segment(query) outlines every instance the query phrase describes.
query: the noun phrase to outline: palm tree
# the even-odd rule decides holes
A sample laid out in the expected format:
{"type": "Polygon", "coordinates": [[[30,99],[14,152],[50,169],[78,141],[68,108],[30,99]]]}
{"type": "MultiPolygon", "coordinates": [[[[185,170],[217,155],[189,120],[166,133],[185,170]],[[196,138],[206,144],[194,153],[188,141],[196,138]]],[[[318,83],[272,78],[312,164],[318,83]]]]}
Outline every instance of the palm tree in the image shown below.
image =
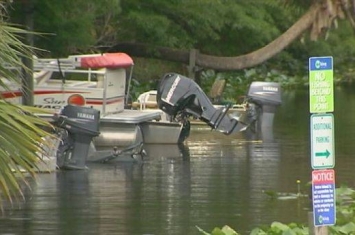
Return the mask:
{"type": "MultiPolygon", "coordinates": [[[[27,182],[28,176],[35,176],[36,168],[38,161],[41,161],[39,154],[45,152],[45,147],[49,147],[44,138],[52,135],[47,130],[51,127],[49,123],[32,114],[32,113],[44,111],[34,107],[13,105],[4,100],[0,99],[0,172],[0,207],[6,198],[11,202],[14,197],[22,194],[20,185],[24,183],[28,185],[27,182]]],[[[21,57],[31,55],[33,48],[24,44],[20,35],[26,35],[28,32],[6,22],[6,13],[5,2],[0,1],[0,74],[2,78],[6,77],[8,81],[21,84],[18,75],[18,71],[9,69],[9,67],[26,69],[22,62],[21,57]]],[[[3,79],[0,79],[0,88],[9,89],[3,79]]]]}

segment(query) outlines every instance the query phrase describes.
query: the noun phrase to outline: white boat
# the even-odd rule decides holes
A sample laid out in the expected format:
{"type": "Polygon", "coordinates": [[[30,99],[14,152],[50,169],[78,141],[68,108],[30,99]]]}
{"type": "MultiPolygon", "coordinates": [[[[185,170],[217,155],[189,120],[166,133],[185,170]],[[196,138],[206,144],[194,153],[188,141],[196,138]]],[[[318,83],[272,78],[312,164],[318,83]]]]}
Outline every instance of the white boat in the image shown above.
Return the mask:
{"type": "MultiPolygon", "coordinates": [[[[133,66],[133,59],[124,53],[107,53],[105,54],[73,55],[67,58],[51,59],[34,59],[35,84],[34,89],[34,100],[35,106],[51,110],[52,114],[41,117],[52,119],[54,124],[64,130],[60,135],[62,142],[58,147],[57,156],[57,164],[61,167],[72,169],[84,169],[86,161],[110,161],[126,153],[132,156],[144,153],[143,144],[175,144],[182,143],[190,134],[190,117],[203,121],[211,128],[227,135],[237,132],[251,130],[252,136],[262,135],[271,131],[276,107],[281,104],[281,90],[279,84],[268,82],[252,82],[247,95],[247,106],[242,115],[233,115],[229,113],[230,107],[216,107],[198,85],[192,80],[180,74],[170,73],[163,76],[157,89],[141,95],[138,99],[138,103],[131,104],[137,109],[126,109],[125,105],[128,97],[133,66]]],[[[22,97],[22,88],[10,83],[11,91],[2,91],[2,96],[7,100],[14,103],[21,103],[22,97]]],[[[8,84],[4,78],[3,82],[8,84]]]]}
{"type": "MultiPolygon", "coordinates": [[[[146,134],[146,138],[145,143],[152,144],[172,144],[171,140],[178,140],[173,143],[182,143],[189,136],[190,126],[188,122],[184,125],[174,120],[168,115],[164,111],[161,114],[161,121],[157,122],[154,120],[146,122],[141,125],[142,131],[146,134]],[[154,135],[165,136],[165,139],[158,139],[154,138],[154,135]]],[[[149,111],[153,111],[160,110],[157,105],[157,90],[150,90],[139,95],[136,101],[131,103],[132,110],[149,111]]]]}
{"type": "MultiPolygon", "coordinates": [[[[183,124],[162,120],[163,111],[159,110],[138,110],[126,109],[125,107],[130,88],[132,72],[134,63],[132,58],[124,53],[107,53],[103,54],[73,55],[66,58],[34,58],[33,62],[34,74],[34,106],[51,110],[53,114],[41,117],[51,119],[53,115],[60,113],[63,108],[68,105],[74,105],[91,108],[99,111],[100,115],[99,135],[93,138],[93,145],[97,151],[103,149],[111,151],[119,149],[129,148],[132,146],[140,146],[145,143],[153,143],[174,144],[183,142],[189,134],[189,129],[184,128],[183,124]],[[167,132],[169,135],[167,139],[167,132]]],[[[20,104],[22,101],[22,88],[17,84],[11,84],[3,77],[4,82],[9,85],[12,91],[2,91],[1,94],[7,101],[20,104]]]]}

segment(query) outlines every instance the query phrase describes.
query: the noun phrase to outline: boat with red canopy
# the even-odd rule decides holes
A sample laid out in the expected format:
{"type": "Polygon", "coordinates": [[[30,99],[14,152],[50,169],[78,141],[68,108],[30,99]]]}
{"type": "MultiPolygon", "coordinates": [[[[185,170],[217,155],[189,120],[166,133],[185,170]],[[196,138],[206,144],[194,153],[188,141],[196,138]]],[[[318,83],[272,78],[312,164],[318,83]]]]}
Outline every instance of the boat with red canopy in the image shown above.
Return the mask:
{"type": "MultiPolygon", "coordinates": [[[[47,109],[51,111],[53,115],[60,113],[63,108],[68,105],[75,105],[94,109],[100,111],[100,124],[99,126],[100,134],[93,139],[92,152],[98,154],[103,155],[103,151],[108,154],[114,151],[121,152],[116,149],[132,148],[132,146],[142,146],[142,144],[172,144],[181,143],[186,139],[189,134],[189,128],[185,127],[182,123],[171,122],[162,118],[163,111],[159,110],[134,110],[125,108],[128,101],[134,63],[133,59],[128,55],[124,53],[106,53],[102,54],[72,55],[66,58],[33,58],[34,78],[34,106],[47,109]]],[[[0,92],[7,101],[20,104],[22,101],[22,90],[19,84],[14,84],[8,83],[4,77],[3,80],[12,90],[0,92]]]]}

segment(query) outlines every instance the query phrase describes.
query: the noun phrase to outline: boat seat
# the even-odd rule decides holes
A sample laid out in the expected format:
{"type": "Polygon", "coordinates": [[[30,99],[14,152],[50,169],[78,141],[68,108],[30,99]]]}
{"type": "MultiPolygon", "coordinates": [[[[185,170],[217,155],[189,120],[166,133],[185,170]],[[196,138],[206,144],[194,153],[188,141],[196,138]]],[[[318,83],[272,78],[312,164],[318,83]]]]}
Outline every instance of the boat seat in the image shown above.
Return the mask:
{"type": "Polygon", "coordinates": [[[147,109],[145,108],[152,109],[157,109],[158,107],[157,103],[155,102],[148,102],[144,103],[144,105],[141,103],[137,102],[133,102],[132,104],[132,108],[135,109],[147,109]]]}
{"type": "Polygon", "coordinates": [[[41,70],[43,71],[35,72],[33,73],[34,83],[38,85],[44,85],[51,77],[53,73],[53,71],[45,70],[41,70]]]}
{"type": "Polygon", "coordinates": [[[132,103],[132,107],[138,109],[154,109],[158,108],[158,107],[156,99],[157,95],[157,91],[156,90],[153,90],[140,94],[137,100],[137,101],[132,103]]]}

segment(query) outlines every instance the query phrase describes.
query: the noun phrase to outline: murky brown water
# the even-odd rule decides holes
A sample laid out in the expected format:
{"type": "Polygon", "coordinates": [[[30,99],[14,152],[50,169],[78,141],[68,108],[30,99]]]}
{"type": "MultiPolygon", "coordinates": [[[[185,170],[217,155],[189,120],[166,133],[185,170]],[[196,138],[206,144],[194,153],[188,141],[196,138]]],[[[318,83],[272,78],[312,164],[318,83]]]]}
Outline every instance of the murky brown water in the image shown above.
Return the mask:
{"type": "MultiPolygon", "coordinates": [[[[38,184],[33,184],[32,189],[25,192],[26,201],[6,210],[4,215],[0,218],[0,234],[55,234],[118,234],[137,235],[150,234],[159,235],[172,234],[180,235],[199,234],[196,225],[209,232],[216,226],[220,227],[227,224],[244,234],[259,225],[269,224],[273,221],[307,223],[307,214],[310,203],[308,198],[285,200],[271,200],[265,192],[298,193],[297,179],[301,181],[299,185],[302,193],[309,193],[309,189],[306,185],[310,180],[311,168],[310,157],[309,104],[307,92],[285,92],[282,105],[277,111],[274,129],[274,141],[270,143],[252,142],[248,141],[241,135],[227,136],[206,130],[194,130],[185,145],[180,148],[176,145],[162,146],[147,146],[148,157],[142,162],[123,161],[112,164],[91,164],[88,171],[61,172],[39,175],[38,184]]],[[[336,89],[335,110],[334,115],[335,119],[336,167],[337,185],[344,184],[355,187],[354,176],[355,160],[353,154],[355,150],[354,140],[355,128],[355,89],[336,89]]]]}

